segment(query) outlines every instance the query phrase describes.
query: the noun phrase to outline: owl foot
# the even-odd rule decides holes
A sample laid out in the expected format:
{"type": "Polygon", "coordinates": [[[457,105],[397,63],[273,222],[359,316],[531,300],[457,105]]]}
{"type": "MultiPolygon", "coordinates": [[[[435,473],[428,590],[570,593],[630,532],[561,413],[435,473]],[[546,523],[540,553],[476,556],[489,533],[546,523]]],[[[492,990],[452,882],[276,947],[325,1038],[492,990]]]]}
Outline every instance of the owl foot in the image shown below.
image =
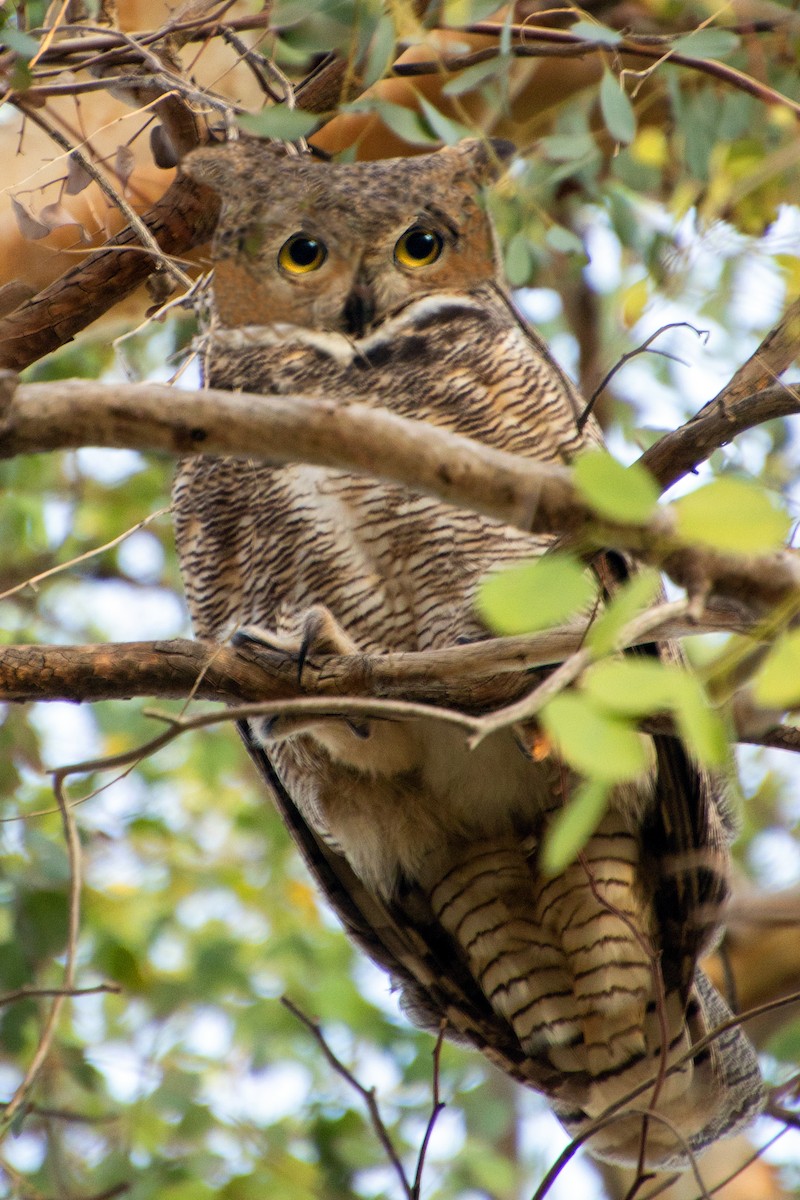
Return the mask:
{"type": "MultiPolygon", "coordinates": [[[[234,645],[250,643],[283,653],[296,661],[298,686],[302,686],[302,672],[308,658],[313,655],[351,655],[360,653],[359,648],[326,606],[316,605],[302,612],[297,632],[285,633],[249,626],[238,631],[231,640],[234,645]]],[[[274,743],[299,734],[309,734],[330,749],[328,743],[334,740],[340,753],[334,756],[347,760],[354,755],[360,759],[360,752],[356,750],[342,754],[339,743],[343,738],[349,749],[351,742],[364,742],[372,737],[371,723],[365,720],[309,714],[287,715],[273,717],[260,723],[260,737],[274,743]]]]}
{"type": "Polygon", "coordinates": [[[359,653],[359,647],[324,605],[314,605],[303,612],[296,630],[290,633],[277,632],[254,626],[248,626],[241,629],[231,639],[234,647],[245,643],[253,643],[284,653],[296,661],[298,686],[302,685],[302,674],[306,661],[313,655],[351,655],[359,653]]]}

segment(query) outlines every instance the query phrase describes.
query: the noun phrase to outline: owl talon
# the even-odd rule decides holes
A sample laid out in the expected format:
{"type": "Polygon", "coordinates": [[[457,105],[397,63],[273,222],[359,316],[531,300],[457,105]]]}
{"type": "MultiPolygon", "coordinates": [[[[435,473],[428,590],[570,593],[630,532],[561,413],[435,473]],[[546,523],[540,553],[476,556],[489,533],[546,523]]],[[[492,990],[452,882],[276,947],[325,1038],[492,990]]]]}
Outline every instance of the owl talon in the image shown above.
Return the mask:
{"type": "Polygon", "coordinates": [[[314,631],[308,624],[304,632],[303,637],[297,652],[297,682],[298,688],[302,687],[302,679],[304,667],[308,656],[314,645],[314,631]]]}
{"type": "Polygon", "coordinates": [[[293,640],[275,632],[255,626],[248,626],[239,629],[231,636],[230,643],[236,648],[242,646],[253,645],[262,647],[266,649],[294,655],[293,640]]]}
{"type": "Polygon", "coordinates": [[[254,645],[285,654],[296,662],[298,687],[302,685],[302,675],[306,663],[311,655],[350,655],[359,653],[358,646],[342,627],[330,611],[324,605],[314,605],[301,614],[298,632],[285,633],[264,629],[257,626],[247,626],[240,629],[231,637],[231,644],[235,647],[246,645],[254,645]]]}

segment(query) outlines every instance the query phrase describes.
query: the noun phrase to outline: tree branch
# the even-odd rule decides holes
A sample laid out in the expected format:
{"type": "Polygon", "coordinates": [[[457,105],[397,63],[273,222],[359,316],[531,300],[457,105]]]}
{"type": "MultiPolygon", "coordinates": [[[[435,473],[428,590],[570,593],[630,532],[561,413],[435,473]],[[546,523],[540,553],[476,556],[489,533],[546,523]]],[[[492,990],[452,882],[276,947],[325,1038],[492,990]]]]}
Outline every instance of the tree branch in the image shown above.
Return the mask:
{"type": "Polygon", "coordinates": [[[378,463],[381,477],[535,533],[568,535],[583,550],[614,547],[629,550],[663,570],[697,602],[697,613],[712,595],[740,604],[753,617],[782,602],[794,607],[800,600],[800,557],[791,551],[745,556],[680,543],[672,510],[662,507],[645,523],[634,525],[600,519],[573,483],[569,469],[513,455],[431,425],[358,404],[343,407],[332,401],[301,397],[261,396],[210,389],[194,392],[153,384],[108,386],[83,380],[19,386],[0,425],[0,457],[88,445],[166,451],[175,454],[225,454],[282,463],[298,461],[375,476],[378,463]]]}
{"type": "Polygon", "coordinates": [[[708,459],[714,451],[727,444],[738,434],[771,420],[800,413],[800,389],[795,385],[777,383],[760,391],[738,398],[728,398],[726,391],[703,407],[685,424],[675,431],[666,434],[640,456],[638,462],[651,471],[663,491],[708,459]]]}
{"type": "MultiPolygon", "coordinates": [[[[138,233],[128,226],[98,250],[0,321],[0,368],[19,371],[72,339],[76,334],[139,286],[155,270],[153,255],[140,245],[138,233]]],[[[178,256],[210,238],[218,218],[219,198],[209,189],[180,175],[162,197],[141,219],[153,235],[164,255],[178,256]]]]}
{"type": "MultiPolygon", "coordinates": [[[[527,636],[498,638],[437,650],[349,656],[313,656],[304,663],[302,688],[298,685],[296,660],[283,652],[247,643],[238,647],[185,639],[76,646],[7,645],[0,650],[0,702],[61,700],[80,703],[143,696],[180,700],[191,694],[198,699],[230,703],[292,698],[303,694],[417,699],[431,703],[452,703],[469,710],[505,702],[529,683],[529,672],[535,668],[557,664],[579,649],[585,638],[588,622],[579,620],[562,627],[527,636]]],[[[674,622],[663,627],[660,636],[674,638],[692,634],[745,628],[735,615],[722,609],[691,622],[674,622]]],[[[641,641],[653,640],[648,632],[641,641]]]]}
{"type": "Polygon", "coordinates": [[[707,458],[712,451],[727,443],[740,432],[771,419],[800,413],[800,392],[797,387],[776,382],[798,357],[800,349],[800,297],[792,302],[779,322],[765,336],[757,349],[736,372],[723,389],[680,429],[662,438],[642,455],[639,461],[650,471],[664,490],[707,458]]]}

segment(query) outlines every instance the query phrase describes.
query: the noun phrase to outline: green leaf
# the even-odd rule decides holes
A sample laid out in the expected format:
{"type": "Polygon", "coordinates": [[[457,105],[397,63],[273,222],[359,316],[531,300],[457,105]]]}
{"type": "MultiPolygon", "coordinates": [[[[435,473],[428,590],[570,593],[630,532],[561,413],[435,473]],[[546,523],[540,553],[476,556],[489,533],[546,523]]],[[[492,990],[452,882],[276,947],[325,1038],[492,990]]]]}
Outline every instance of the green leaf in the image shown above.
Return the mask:
{"type": "Polygon", "coordinates": [[[0,42],[15,52],[18,57],[27,62],[39,51],[39,42],[27,34],[12,27],[4,27],[0,33],[0,42]]]}
{"type": "Polygon", "coordinates": [[[592,624],[587,635],[587,645],[598,656],[618,648],[617,640],[622,630],[639,614],[651,604],[658,594],[661,584],[660,576],[655,570],[648,568],[642,570],[625,583],[615,594],[592,624]]]}
{"type": "Polygon", "coordinates": [[[579,852],[586,844],[605,813],[610,789],[609,783],[593,778],[580,784],[565,807],[558,812],[547,830],[543,843],[539,864],[545,875],[553,876],[564,870],[576,857],[579,852]]]}
{"type": "Polygon", "coordinates": [[[444,7],[444,24],[457,27],[481,21],[496,11],[498,7],[496,0],[445,0],[444,7]]]}
{"type": "Polygon", "coordinates": [[[646,738],[624,721],[600,711],[589,697],[574,692],[556,695],[541,711],[541,722],[561,757],[572,767],[590,779],[612,783],[634,780],[643,776],[653,762],[646,738]]]}
{"type": "Polygon", "coordinates": [[[620,716],[638,717],[672,709],[680,684],[675,678],[681,676],[676,668],[653,659],[627,657],[616,659],[607,659],[592,665],[585,673],[581,682],[582,689],[598,707],[620,716]]]}
{"type": "Polygon", "coordinates": [[[731,476],[724,476],[673,502],[672,506],[677,518],[677,530],[682,540],[708,545],[721,550],[744,554],[774,550],[783,545],[789,532],[790,524],[787,514],[778,508],[772,497],[760,487],[731,476]]]}
{"type": "Polygon", "coordinates": [[[591,135],[583,132],[572,134],[559,134],[539,139],[539,149],[542,155],[551,162],[570,162],[593,157],[598,155],[598,148],[591,135]]]}
{"type": "Polygon", "coordinates": [[[595,585],[583,566],[573,556],[563,553],[554,553],[535,560],[495,571],[482,581],[476,597],[476,607],[482,619],[493,632],[503,635],[522,634],[549,627],[586,607],[594,597],[595,585]]]}
{"type": "Polygon", "coordinates": [[[557,252],[586,255],[585,248],[580,238],[572,231],[559,224],[554,224],[546,231],[545,242],[549,248],[557,252]]]}
{"type": "Polygon", "coordinates": [[[680,53],[697,58],[708,58],[721,59],[727,57],[739,47],[740,41],[739,37],[729,30],[708,27],[698,30],[685,36],[676,38],[672,43],[673,48],[680,53]]]}
{"type": "Polygon", "coordinates": [[[66,943],[68,932],[68,912],[65,892],[48,890],[24,891],[20,897],[16,913],[16,934],[32,960],[39,961],[60,952],[66,943]]]}
{"type": "Polygon", "coordinates": [[[770,649],[762,665],[753,680],[753,694],[756,702],[766,707],[788,708],[796,706],[800,700],[800,629],[793,629],[780,637],[770,649]]]}
{"type": "Polygon", "coordinates": [[[375,111],[390,130],[403,140],[415,145],[430,145],[441,139],[432,132],[429,126],[417,112],[401,105],[383,101],[370,100],[363,103],[357,102],[350,106],[351,111],[375,111]]]}
{"type": "Polygon", "coordinates": [[[636,117],[632,104],[618,78],[609,71],[605,69],[600,88],[600,105],[606,127],[614,139],[626,145],[634,139],[636,132],[636,117]]]}
{"type": "Polygon", "coordinates": [[[623,40],[620,32],[602,24],[590,21],[579,20],[569,27],[569,32],[584,39],[612,46],[617,44],[623,40]]]}
{"type": "Polygon", "coordinates": [[[237,119],[244,130],[256,136],[287,141],[293,141],[307,136],[317,127],[320,121],[319,115],[296,109],[290,109],[282,105],[267,106],[256,114],[244,114],[237,119]]]}
{"type": "Polygon", "coordinates": [[[584,497],[602,517],[622,523],[639,524],[646,522],[652,516],[658,500],[659,492],[657,484],[647,470],[635,463],[626,468],[604,450],[593,450],[581,455],[574,464],[574,481],[584,497]]]}
{"type": "Polygon", "coordinates": [[[533,268],[534,260],[529,240],[524,233],[515,233],[505,249],[504,264],[506,278],[510,286],[514,288],[523,286],[530,281],[533,268]]]}
{"type": "Polygon", "coordinates": [[[510,5],[504,20],[499,42],[499,51],[501,56],[506,59],[510,56],[512,45],[512,31],[515,13],[513,5],[510,5]]]}
{"type": "Polygon", "coordinates": [[[499,60],[495,59],[474,64],[460,72],[448,81],[442,89],[443,94],[447,96],[457,96],[474,90],[487,81],[497,76],[503,69],[499,60]]]}
{"type": "Polygon", "coordinates": [[[676,665],[645,658],[628,656],[622,659],[606,660],[596,663],[585,672],[581,685],[582,689],[598,708],[616,717],[638,718],[666,711],[672,713],[681,736],[688,749],[698,761],[708,766],[718,766],[725,762],[727,755],[727,738],[722,720],[713,707],[699,679],[676,665]]]}
{"type": "Polygon", "coordinates": [[[395,55],[396,36],[394,21],[390,15],[384,15],[378,22],[370,43],[365,65],[362,85],[365,90],[384,76],[395,55]]]}
{"type": "Polygon", "coordinates": [[[136,957],[122,942],[109,936],[97,948],[95,959],[97,968],[106,976],[123,986],[129,991],[143,991],[146,981],[136,957]]]}
{"type": "Polygon", "coordinates": [[[438,139],[449,145],[454,145],[465,138],[470,136],[471,132],[468,127],[444,115],[420,93],[418,99],[426,121],[429,126],[438,139]]]}
{"type": "Polygon", "coordinates": [[[700,763],[709,767],[717,767],[726,764],[729,752],[727,734],[720,715],[712,708],[707,695],[699,680],[689,673],[681,673],[679,685],[676,690],[674,716],[679,733],[688,750],[700,763]]]}
{"type": "Polygon", "coordinates": [[[307,0],[276,0],[271,11],[271,28],[278,30],[297,23],[306,19],[309,15],[310,6],[307,0]]]}

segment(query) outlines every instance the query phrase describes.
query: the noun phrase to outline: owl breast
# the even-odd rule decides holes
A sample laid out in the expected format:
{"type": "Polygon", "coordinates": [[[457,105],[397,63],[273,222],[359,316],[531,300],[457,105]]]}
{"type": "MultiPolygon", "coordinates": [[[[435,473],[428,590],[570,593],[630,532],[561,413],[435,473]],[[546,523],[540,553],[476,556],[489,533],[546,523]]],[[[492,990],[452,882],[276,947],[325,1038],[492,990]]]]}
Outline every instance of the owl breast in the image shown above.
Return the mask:
{"type": "MultiPolygon", "coordinates": [[[[289,641],[302,637],[306,613],[322,604],[361,651],[428,650],[486,636],[473,610],[479,580],[500,565],[541,554],[548,542],[489,519],[372,479],[298,464],[275,468],[241,460],[193,459],[183,463],[176,482],[176,521],[193,620],[200,635],[221,638],[255,625],[289,641]]],[[[401,876],[413,877],[434,848],[455,836],[510,835],[518,821],[529,828],[542,813],[542,798],[551,796],[550,768],[533,762],[508,731],[492,736],[472,752],[462,731],[434,721],[348,723],[331,721],[283,728],[293,734],[270,749],[310,819],[343,848],[360,875],[385,894],[401,876]]],[[[214,340],[210,381],[214,386],[307,395],[382,406],[508,448],[533,449],[534,441],[520,413],[562,385],[556,368],[534,358],[521,328],[508,322],[508,309],[488,293],[479,299],[453,295],[411,304],[377,333],[355,343],[340,335],[290,328],[257,327],[219,332],[214,340]],[[500,379],[488,360],[500,349],[508,363],[500,379]],[[463,352],[465,327],[477,351],[467,358],[463,352]],[[534,399],[519,396],[528,387],[534,399]]],[[[560,458],[565,451],[555,430],[550,456],[560,458]]],[[[577,442],[572,421],[568,445],[577,442]]]]}

